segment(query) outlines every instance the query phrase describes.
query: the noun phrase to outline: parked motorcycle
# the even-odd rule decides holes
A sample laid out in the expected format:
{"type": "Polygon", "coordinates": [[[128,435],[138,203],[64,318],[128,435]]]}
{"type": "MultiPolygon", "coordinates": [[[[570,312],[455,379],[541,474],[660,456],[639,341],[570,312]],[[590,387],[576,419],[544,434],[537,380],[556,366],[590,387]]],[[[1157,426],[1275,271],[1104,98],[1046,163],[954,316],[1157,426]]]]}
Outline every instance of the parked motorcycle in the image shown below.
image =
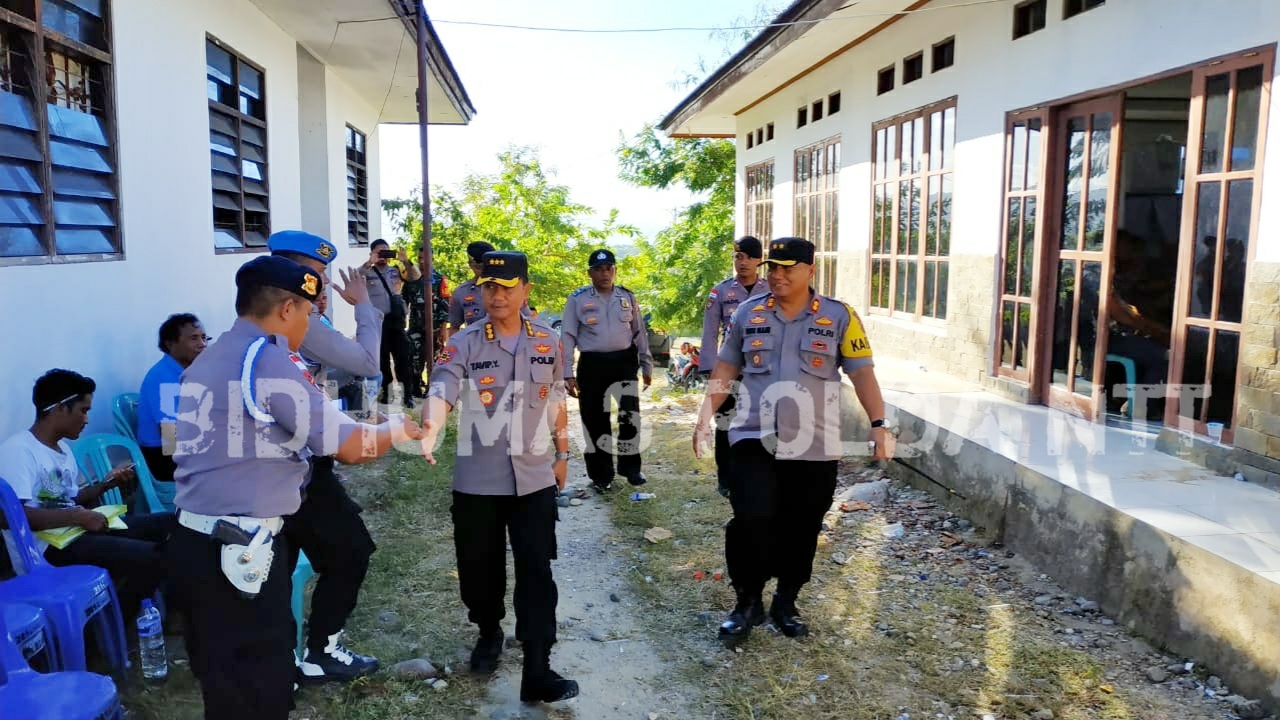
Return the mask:
{"type": "Polygon", "coordinates": [[[705,386],[706,380],[698,370],[700,350],[698,346],[688,342],[681,343],[680,351],[678,355],[673,354],[668,364],[667,371],[668,382],[673,389],[678,388],[692,391],[701,389],[705,386]]]}

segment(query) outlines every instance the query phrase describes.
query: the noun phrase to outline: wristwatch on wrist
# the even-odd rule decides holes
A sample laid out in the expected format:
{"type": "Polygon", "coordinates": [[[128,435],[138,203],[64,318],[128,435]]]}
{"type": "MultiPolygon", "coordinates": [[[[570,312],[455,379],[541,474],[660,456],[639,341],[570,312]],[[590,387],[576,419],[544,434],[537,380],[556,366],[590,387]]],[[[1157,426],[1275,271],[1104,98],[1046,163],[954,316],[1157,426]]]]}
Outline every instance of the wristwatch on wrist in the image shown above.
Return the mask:
{"type": "Polygon", "coordinates": [[[555,452],[554,457],[555,461],[566,461],[570,459],[570,452],[555,452]]]}
{"type": "Polygon", "coordinates": [[[872,429],[880,428],[890,435],[897,436],[897,427],[890,425],[884,418],[880,418],[871,421],[870,425],[872,429]]]}

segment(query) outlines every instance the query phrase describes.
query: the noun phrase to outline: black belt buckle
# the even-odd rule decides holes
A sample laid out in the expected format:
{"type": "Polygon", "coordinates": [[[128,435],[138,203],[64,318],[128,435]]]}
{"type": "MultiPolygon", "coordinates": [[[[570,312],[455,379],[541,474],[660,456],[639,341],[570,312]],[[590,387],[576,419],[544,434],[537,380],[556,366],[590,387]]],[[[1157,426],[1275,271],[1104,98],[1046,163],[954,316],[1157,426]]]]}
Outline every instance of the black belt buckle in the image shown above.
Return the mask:
{"type": "Polygon", "coordinates": [[[227,545],[247,545],[253,540],[253,535],[242,528],[238,526],[221,519],[219,519],[215,524],[211,537],[227,545]]]}

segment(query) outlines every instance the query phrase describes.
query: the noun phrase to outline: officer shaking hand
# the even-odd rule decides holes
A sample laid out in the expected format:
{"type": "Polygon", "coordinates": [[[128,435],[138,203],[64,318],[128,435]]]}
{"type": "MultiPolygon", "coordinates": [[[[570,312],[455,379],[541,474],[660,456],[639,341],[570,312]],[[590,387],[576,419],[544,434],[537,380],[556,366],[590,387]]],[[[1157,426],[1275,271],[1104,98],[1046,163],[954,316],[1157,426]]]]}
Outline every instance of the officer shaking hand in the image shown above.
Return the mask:
{"type": "Polygon", "coordinates": [[[386,453],[394,444],[422,438],[422,428],[401,416],[379,426],[364,426],[349,419],[317,388],[297,351],[307,334],[312,306],[324,287],[320,274],[284,257],[262,256],[247,263],[236,273],[238,320],[183,373],[177,409],[175,476],[178,523],[168,547],[171,577],[179,606],[188,610],[188,646],[193,671],[201,685],[206,719],[245,718],[287,720],[296,673],[294,658],[295,630],[290,604],[289,544],[282,532],[284,517],[298,511],[311,455],[332,456],[347,464],[368,462],[386,453]]]}
{"type": "Polygon", "coordinates": [[[577,696],[578,684],[550,670],[550,651],[556,640],[557,591],[550,565],[556,554],[557,489],[565,486],[568,456],[567,413],[563,379],[564,353],[550,325],[522,316],[530,288],[526,255],[516,252],[486,252],[477,281],[488,316],[453,335],[432,375],[425,409],[424,454],[434,464],[433,448],[452,407],[461,404],[454,476],[452,513],[461,597],[480,633],[470,658],[472,672],[487,675],[495,672],[505,642],[501,622],[505,615],[506,547],[509,535],[515,569],[516,638],[523,643],[524,659],[520,696],[524,702],[555,702],[577,696]]]}
{"type": "Polygon", "coordinates": [[[732,465],[729,496],[734,515],[725,529],[726,565],[737,596],[736,606],[719,628],[721,640],[731,647],[747,637],[752,627],[764,623],[763,588],[772,576],[778,580],[769,615],[777,628],[790,638],[809,634],[795,603],[799,591],[810,579],[817,540],[836,485],[838,460],[844,455],[840,435],[840,369],[850,378],[860,402],[871,419],[875,459],[885,458],[889,452],[882,395],[874,373],[871,350],[860,320],[850,306],[812,290],[814,245],[798,237],[772,240],[766,261],[770,291],[741,304],[734,313],[703,402],[692,442],[699,458],[711,440],[714,412],[723,404],[732,381],[739,375],[737,421],[729,430],[732,465]]]}

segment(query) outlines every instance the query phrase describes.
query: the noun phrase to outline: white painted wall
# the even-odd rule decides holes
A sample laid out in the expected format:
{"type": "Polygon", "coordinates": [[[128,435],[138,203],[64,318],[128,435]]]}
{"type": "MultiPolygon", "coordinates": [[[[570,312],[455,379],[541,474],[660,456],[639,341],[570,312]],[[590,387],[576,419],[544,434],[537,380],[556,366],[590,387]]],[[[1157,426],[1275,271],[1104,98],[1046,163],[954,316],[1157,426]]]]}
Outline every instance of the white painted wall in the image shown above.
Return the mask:
{"type": "MultiPolygon", "coordinates": [[[[301,192],[296,42],[247,0],[124,0],[112,3],[122,229],[125,261],[0,268],[0,379],[0,439],[29,425],[33,416],[30,395],[33,381],[49,368],[64,367],[92,376],[99,384],[90,432],[111,428],[110,399],[120,392],[136,391],[145,372],[160,355],[156,346],[158,325],[172,312],[194,312],[216,338],[234,321],[234,272],[254,255],[216,255],[213,247],[204,40],[210,34],[265,69],[271,222],[275,230],[301,226],[301,192]]],[[[362,119],[367,125],[374,112],[344,87],[329,93],[331,158],[343,157],[342,122],[333,125],[334,117],[362,119]]],[[[361,253],[345,253],[345,201],[333,207],[333,224],[342,226],[339,262],[359,263],[361,253]]],[[[370,127],[371,203],[377,203],[375,134],[370,127]]],[[[345,198],[345,167],[333,168],[327,182],[345,198]]]]}
{"type": "MultiPolygon", "coordinates": [[[[793,150],[837,134],[843,139],[839,202],[841,263],[867,263],[871,207],[871,124],[952,96],[958,96],[952,253],[995,256],[999,251],[1002,193],[1003,135],[1006,112],[1130,81],[1218,56],[1275,43],[1280,39],[1280,3],[1273,0],[1116,0],[1067,20],[1062,20],[1063,0],[1049,0],[1047,27],[1016,41],[1012,40],[1012,3],[943,9],[910,15],[738,117],[738,234],[744,230],[743,191],[745,167],[771,158],[775,160],[774,236],[793,232],[793,150]],[[796,110],[839,89],[843,96],[841,113],[796,129],[796,110]],[[957,59],[952,67],[933,75],[929,51],[933,44],[955,34],[957,59]],[[902,58],[925,51],[925,77],[902,86],[902,58]],[[876,96],[876,73],[893,62],[897,66],[897,88],[883,96],[876,96]],[[745,133],[774,121],[775,140],[746,150],[745,133]]],[[[1271,262],[1280,260],[1280,182],[1264,183],[1257,260],[1271,262]]],[[[1265,172],[1280,174],[1280,106],[1273,93],[1265,172]]],[[[843,286],[839,295],[865,311],[867,288],[843,286]]]]}

